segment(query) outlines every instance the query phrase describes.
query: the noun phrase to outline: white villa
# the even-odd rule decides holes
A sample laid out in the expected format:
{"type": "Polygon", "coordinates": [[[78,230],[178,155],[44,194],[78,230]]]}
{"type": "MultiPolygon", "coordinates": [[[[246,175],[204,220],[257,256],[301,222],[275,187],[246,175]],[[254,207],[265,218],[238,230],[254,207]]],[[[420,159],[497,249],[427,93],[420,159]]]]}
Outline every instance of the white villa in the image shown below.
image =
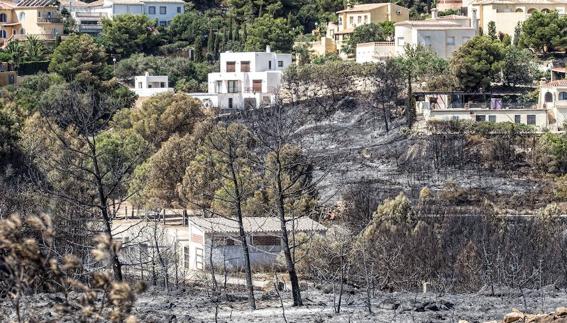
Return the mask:
{"type": "Polygon", "coordinates": [[[509,122],[530,125],[541,131],[547,129],[552,131],[565,130],[563,125],[567,119],[567,80],[555,80],[542,85],[540,89],[539,100],[537,104],[520,104],[503,102],[502,95],[492,95],[485,103],[474,100],[483,94],[469,94],[456,92],[450,93],[426,93],[416,103],[417,114],[422,114],[426,121],[433,120],[445,121],[452,120],[462,120],[496,122],[509,122]]]}
{"type": "Polygon", "coordinates": [[[205,106],[219,108],[223,110],[245,109],[258,107],[274,103],[277,94],[282,80],[283,72],[292,62],[291,54],[272,53],[268,45],[265,52],[226,52],[220,54],[220,72],[208,74],[208,93],[191,93],[190,95],[202,101],[205,106]]]}
{"type": "Polygon", "coordinates": [[[432,9],[432,18],[425,20],[410,20],[399,22],[395,24],[395,31],[394,42],[363,43],[357,45],[356,54],[356,59],[357,63],[375,62],[396,56],[403,55],[406,45],[409,44],[413,46],[420,45],[429,47],[442,58],[447,59],[461,46],[476,35],[478,28],[478,21],[476,17],[476,12],[472,9],[470,17],[455,15],[438,17],[436,9],[432,9]]]}
{"type": "MultiPolygon", "coordinates": [[[[180,213],[159,216],[154,219],[144,218],[122,218],[114,220],[112,229],[115,238],[121,241],[125,247],[121,256],[124,261],[134,263],[140,261],[140,256],[145,257],[151,254],[150,250],[157,244],[162,252],[174,253],[178,256],[180,264],[187,273],[197,271],[204,270],[210,266],[210,257],[212,249],[213,266],[230,270],[243,270],[243,261],[239,235],[239,228],[236,220],[220,217],[206,218],[199,216],[184,216],[180,213]]],[[[254,270],[275,265],[278,256],[282,249],[280,240],[281,230],[279,219],[275,217],[244,217],[243,221],[248,240],[251,264],[254,270]]],[[[288,221],[288,230],[309,235],[326,234],[326,227],[315,221],[305,217],[288,221]]]]}
{"type": "Polygon", "coordinates": [[[145,15],[151,19],[155,19],[160,26],[165,26],[172,22],[174,17],[184,12],[184,6],[185,2],[182,0],[98,0],[94,2],[88,3],[77,0],[61,0],[61,6],[69,11],[76,22],[78,31],[86,33],[96,34],[100,32],[102,28],[102,18],[111,18],[115,16],[124,14],[145,15]]]}
{"type": "Polygon", "coordinates": [[[134,88],[131,90],[134,92],[140,97],[149,97],[157,94],[169,92],[173,92],[173,88],[169,88],[168,76],[151,76],[147,73],[143,76],[135,76],[134,88]]]}

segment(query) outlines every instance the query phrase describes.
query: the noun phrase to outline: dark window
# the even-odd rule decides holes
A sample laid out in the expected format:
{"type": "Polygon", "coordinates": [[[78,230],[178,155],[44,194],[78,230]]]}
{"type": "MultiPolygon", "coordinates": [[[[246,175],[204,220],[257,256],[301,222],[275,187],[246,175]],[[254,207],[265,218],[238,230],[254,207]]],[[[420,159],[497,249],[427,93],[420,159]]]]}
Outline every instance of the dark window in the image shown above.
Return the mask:
{"type": "Polygon", "coordinates": [[[520,124],[521,122],[521,115],[515,115],[514,117],[514,121],[516,124],[520,124]]]}
{"type": "Polygon", "coordinates": [[[235,62],[227,62],[226,65],[226,72],[235,72],[235,62]]]}
{"type": "Polygon", "coordinates": [[[284,64],[283,61],[279,60],[281,61],[278,61],[278,67],[281,68],[285,65],[284,64]]]}
{"type": "Polygon", "coordinates": [[[496,122],[496,116],[494,115],[489,115],[488,119],[489,121],[490,122],[494,122],[492,123],[496,122]]]}
{"type": "Polygon", "coordinates": [[[535,125],[536,123],[536,115],[527,115],[527,124],[530,125],[535,125]]]}
{"type": "Polygon", "coordinates": [[[477,122],[481,122],[486,121],[486,116],[484,115],[476,115],[476,120],[477,122]]]}
{"type": "Polygon", "coordinates": [[[254,236],[253,239],[253,245],[260,246],[269,246],[280,245],[280,238],[276,236],[254,236]]]}
{"type": "Polygon", "coordinates": [[[188,246],[184,246],[183,249],[183,256],[184,262],[183,260],[183,265],[185,269],[189,269],[190,261],[190,249],[188,246]]]}
{"type": "Polygon", "coordinates": [[[177,7],[177,13],[181,13],[182,8],[181,7],[177,7]]]}
{"type": "Polygon", "coordinates": [[[262,80],[253,80],[253,92],[262,92],[262,80]]]}
{"type": "Polygon", "coordinates": [[[227,88],[228,86],[227,92],[230,93],[237,93],[238,91],[237,85],[237,81],[233,80],[229,81],[227,81],[227,88]]]}
{"type": "Polygon", "coordinates": [[[272,61],[269,61],[269,70],[273,69],[272,68],[272,61]]]}
{"type": "Polygon", "coordinates": [[[228,98],[228,108],[231,109],[233,108],[233,98],[228,98]]]}
{"type": "Polygon", "coordinates": [[[154,15],[156,12],[156,8],[154,6],[150,6],[148,9],[148,13],[154,15]]]}
{"type": "Polygon", "coordinates": [[[562,100],[567,100],[567,92],[560,92],[558,96],[558,100],[564,101],[562,100]]]}
{"type": "Polygon", "coordinates": [[[160,14],[163,15],[167,14],[167,7],[163,6],[160,6],[160,14]]]}
{"type": "Polygon", "coordinates": [[[242,60],[241,65],[240,71],[243,72],[250,72],[250,62],[248,61],[243,61],[242,60]]]}
{"type": "Polygon", "coordinates": [[[547,102],[553,102],[553,97],[552,93],[548,92],[546,92],[544,97],[544,101],[547,102]]]}
{"type": "Polygon", "coordinates": [[[161,88],[165,88],[165,82],[161,82],[160,85],[161,88]]]}

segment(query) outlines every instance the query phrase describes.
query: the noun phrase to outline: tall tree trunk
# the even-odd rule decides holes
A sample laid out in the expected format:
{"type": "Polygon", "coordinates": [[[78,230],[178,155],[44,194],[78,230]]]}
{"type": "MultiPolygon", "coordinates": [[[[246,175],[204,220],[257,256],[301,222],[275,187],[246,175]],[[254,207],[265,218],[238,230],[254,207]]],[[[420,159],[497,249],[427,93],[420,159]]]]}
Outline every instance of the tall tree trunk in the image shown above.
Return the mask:
{"type": "Polygon", "coordinates": [[[234,166],[234,159],[235,161],[234,153],[232,147],[230,149],[229,156],[230,160],[229,161],[231,174],[231,178],[234,186],[235,199],[235,207],[236,215],[239,226],[239,234],[242,246],[243,253],[245,264],[246,283],[248,290],[248,300],[250,309],[255,310],[256,306],[254,292],[254,288],[252,280],[252,275],[249,249],[244,228],[242,210],[242,205],[241,194],[239,185],[234,166]]]}
{"type": "Polygon", "coordinates": [[[284,205],[285,205],[281,174],[282,172],[282,166],[279,151],[277,153],[277,168],[276,172],[277,200],[278,216],[279,216],[282,234],[281,242],[286,261],[286,265],[292,289],[293,301],[293,306],[303,306],[302,302],[300,288],[294,261],[293,260],[291,252],[286,224],[285,211],[284,205]]]}
{"type": "Polygon", "coordinates": [[[406,121],[409,127],[411,128],[414,122],[414,116],[413,112],[414,108],[412,103],[413,103],[412,79],[412,75],[410,70],[407,75],[408,80],[408,94],[407,92],[408,97],[408,101],[406,111],[406,121]]]}

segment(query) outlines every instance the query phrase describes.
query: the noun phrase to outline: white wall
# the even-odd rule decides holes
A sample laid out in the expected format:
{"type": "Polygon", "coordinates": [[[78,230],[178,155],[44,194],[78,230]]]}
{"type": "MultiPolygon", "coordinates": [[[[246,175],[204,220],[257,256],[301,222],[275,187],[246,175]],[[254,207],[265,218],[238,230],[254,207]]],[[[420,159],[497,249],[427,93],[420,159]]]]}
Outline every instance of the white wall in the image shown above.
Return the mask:
{"type": "Polygon", "coordinates": [[[438,120],[442,121],[455,120],[468,120],[475,121],[478,116],[485,116],[486,121],[489,121],[489,116],[495,116],[495,122],[510,122],[515,123],[515,116],[520,115],[520,124],[527,124],[527,115],[535,115],[536,121],[535,127],[542,130],[548,127],[547,116],[547,110],[541,109],[510,109],[494,110],[482,109],[484,110],[476,109],[457,109],[435,110],[430,110],[424,109],[423,113],[426,120],[438,120]]]}
{"type": "Polygon", "coordinates": [[[150,1],[148,2],[144,2],[144,12],[149,18],[158,20],[158,25],[168,25],[174,18],[176,16],[184,12],[184,3],[175,1],[171,2],[163,1],[164,2],[150,1]],[[161,13],[160,7],[165,7],[165,14],[161,13]],[[150,13],[151,9],[149,8],[152,7],[156,10],[154,14],[150,13]]]}

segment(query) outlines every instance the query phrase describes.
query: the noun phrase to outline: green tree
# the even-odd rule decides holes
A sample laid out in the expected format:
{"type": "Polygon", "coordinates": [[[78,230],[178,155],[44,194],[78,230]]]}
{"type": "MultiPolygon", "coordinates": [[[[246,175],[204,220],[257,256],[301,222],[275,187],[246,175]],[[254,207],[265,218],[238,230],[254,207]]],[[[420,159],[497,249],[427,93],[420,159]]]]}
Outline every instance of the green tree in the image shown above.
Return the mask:
{"type": "Polygon", "coordinates": [[[537,71],[536,59],[532,53],[529,50],[520,48],[515,46],[508,46],[505,51],[504,61],[502,68],[503,83],[505,84],[514,86],[519,85],[531,85],[535,78],[537,71]]]}
{"type": "Polygon", "coordinates": [[[24,46],[24,50],[25,52],[24,57],[25,61],[31,62],[34,61],[40,61],[44,60],[45,56],[46,56],[47,50],[43,42],[37,37],[33,35],[29,35],[26,39],[24,46]]]}
{"type": "Polygon", "coordinates": [[[125,58],[134,53],[142,52],[149,53],[156,50],[161,41],[161,37],[156,27],[156,21],[151,19],[144,15],[134,15],[126,14],[113,17],[112,19],[103,19],[103,29],[100,35],[101,42],[112,55],[116,55],[125,58]]]}
{"type": "Polygon", "coordinates": [[[537,12],[532,13],[528,19],[522,23],[522,33],[520,39],[520,45],[534,50],[540,53],[545,53],[551,51],[556,47],[565,46],[567,45],[567,34],[565,31],[567,27],[567,16],[562,16],[560,17],[557,11],[549,12],[550,13],[535,11],[537,12]]]}
{"type": "Polygon", "coordinates": [[[276,51],[289,52],[292,50],[294,37],[293,32],[287,24],[286,19],[282,18],[273,18],[268,15],[264,15],[254,21],[254,23],[250,24],[247,29],[247,37],[245,45],[245,51],[264,51],[267,45],[270,45],[272,50],[276,51]]]}
{"type": "Polygon", "coordinates": [[[354,55],[356,51],[356,45],[360,43],[385,41],[393,36],[393,26],[391,22],[386,22],[388,23],[376,24],[372,23],[366,24],[356,27],[354,31],[351,35],[347,42],[347,46],[344,47],[343,50],[346,54],[354,55]]]}
{"type": "Polygon", "coordinates": [[[49,71],[61,75],[67,82],[76,81],[84,85],[95,85],[102,81],[110,79],[110,71],[106,63],[107,57],[104,48],[96,43],[91,36],[84,34],[74,34],[67,38],[57,46],[52,56],[49,66],[49,71]]]}
{"type": "Polygon", "coordinates": [[[413,83],[421,80],[425,77],[436,74],[438,72],[444,67],[445,61],[429,48],[420,45],[415,46],[405,45],[404,54],[396,59],[397,63],[400,65],[402,72],[405,76],[407,88],[408,101],[405,112],[406,118],[406,122],[411,126],[415,120],[415,115],[413,93],[413,83]]]}
{"type": "Polygon", "coordinates": [[[451,62],[452,70],[459,83],[462,90],[474,92],[490,89],[492,81],[497,81],[503,64],[504,54],[504,48],[500,41],[495,41],[487,36],[476,36],[464,45],[459,48],[453,55],[451,62]]]}
{"type": "Polygon", "coordinates": [[[192,132],[196,124],[204,118],[199,101],[185,94],[179,93],[167,93],[154,96],[143,102],[142,106],[134,110],[123,110],[114,117],[113,124],[116,128],[132,130],[154,146],[156,151],[163,142],[176,133],[181,136],[192,132]]]}

